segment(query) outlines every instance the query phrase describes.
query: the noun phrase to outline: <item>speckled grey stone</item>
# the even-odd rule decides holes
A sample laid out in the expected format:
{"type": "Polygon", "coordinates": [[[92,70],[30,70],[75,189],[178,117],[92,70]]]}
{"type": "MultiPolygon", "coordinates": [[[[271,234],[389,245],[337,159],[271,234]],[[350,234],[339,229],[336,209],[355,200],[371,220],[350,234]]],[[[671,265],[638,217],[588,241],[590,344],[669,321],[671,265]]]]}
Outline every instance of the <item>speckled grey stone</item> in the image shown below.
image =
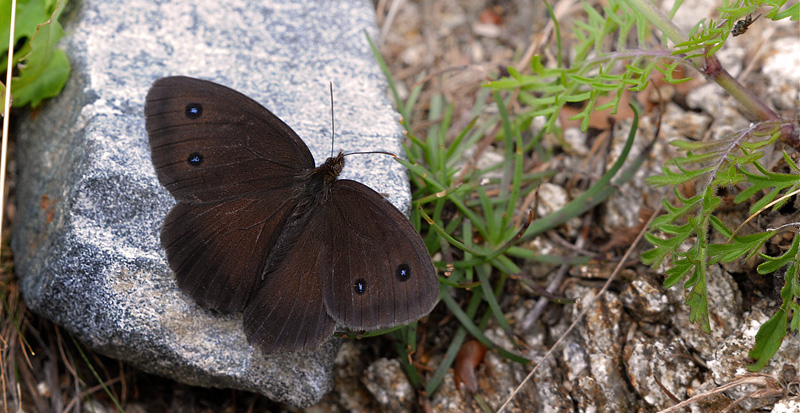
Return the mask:
{"type": "MultiPolygon", "coordinates": [[[[223,316],[203,309],[178,290],[159,241],[159,228],[174,200],[158,182],[151,162],[143,114],[144,97],[154,79],[171,75],[186,75],[214,81],[241,91],[270,108],[304,138],[319,165],[331,152],[329,80],[335,89],[336,149],[401,151],[399,125],[385,93],[386,82],[370,51],[364,32],[375,33],[374,11],[369,1],[243,1],[210,2],[133,0],[129,1],[89,0],[71,4],[64,21],[67,36],[62,43],[70,57],[74,71],[61,96],[46,103],[37,116],[24,119],[17,124],[18,206],[12,244],[23,294],[30,309],[57,322],[99,352],[130,362],[147,371],[195,385],[240,388],[300,407],[315,404],[332,386],[332,366],[338,345],[335,341],[309,353],[264,355],[248,344],[243,333],[241,314],[223,316]]],[[[407,210],[409,196],[405,172],[391,157],[380,155],[349,156],[342,177],[359,180],[390,196],[391,201],[407,210]]]]}

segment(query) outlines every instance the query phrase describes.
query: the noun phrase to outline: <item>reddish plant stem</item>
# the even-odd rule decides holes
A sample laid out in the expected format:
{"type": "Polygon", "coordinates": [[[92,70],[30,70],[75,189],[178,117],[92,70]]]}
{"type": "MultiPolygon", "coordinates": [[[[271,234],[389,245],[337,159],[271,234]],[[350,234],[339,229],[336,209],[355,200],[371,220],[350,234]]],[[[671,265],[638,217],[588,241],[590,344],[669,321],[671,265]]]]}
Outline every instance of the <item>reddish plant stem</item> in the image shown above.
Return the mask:
{"type": "Polygon", "coordinates": [[[728,92],[731,96],[739,102],[760,121],[778,120],[780,117],[757,97],[753,94],[751,90],[746,88],[733,77],[723,68],[715,55],[711,55],[706,57],[704,66],[700,70],[706,78],[715,82],[728,92]]]}

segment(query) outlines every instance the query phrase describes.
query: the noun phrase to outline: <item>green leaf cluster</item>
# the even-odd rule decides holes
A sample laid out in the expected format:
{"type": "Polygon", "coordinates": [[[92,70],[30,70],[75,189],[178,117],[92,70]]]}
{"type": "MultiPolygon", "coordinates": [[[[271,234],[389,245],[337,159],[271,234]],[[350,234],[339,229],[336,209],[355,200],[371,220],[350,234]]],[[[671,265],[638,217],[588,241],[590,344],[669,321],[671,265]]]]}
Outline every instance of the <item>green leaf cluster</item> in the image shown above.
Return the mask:
{"type": "MultiPolygon", "coordinates": [[[[16,45],[12,63],[18,70],[12,78],[12,106],[21,107],[29,104],[34,107],[38,106],[42,100],[59,95],[70,73],[70,64],[64,51],[56,48],[57,43],[65,34],[58,21],[68,0],[18,0],[17,4],[14,40],[16,45]]],[[[8,51],[11,11],[11,0],[0,0],[0,71],[5,72],[8,62],[8,51]]],[[[0,95],[5,94],[5,87],[0,84],[0,95]]],[[[3,110],[3,101],[0,101],[0,110],[3,110]]]]}
{"type": "MultiPolygon", "coordinates": [[[[766,19],[778,20],[788,18],[796,21],[800,12],[798,2],[786,7],[786,1],[748,0],[744,2],[725,0],[720,9],[723,23],[699,21],[689,35],[684,34],[670,20],[683,2],[677,1],[668,16],[657,10],[649,0],[609,0],[602,7],[581,2],[586,20],[573,19],[571,37],[578,41],[573,47],[575,52],[568,63],[562,53],[562,37],[561,28],[548,4],[555,27],[557,57],[546,67],[539,56],[534,56],[525,72],[512,67],[508,69],[511,76],[488,83],[493,90],[518,90],[518,100],[528,109],[516,117],[516,121],[523,130],[537,116],[546,118],[545,128],[548,133],[554,130],[558,116],[564,105],[577,102],[585,103],[583,110],[569,120],[581,120],[581,130],[587,130],[592,111],[610,110],[611,115],[616,113],[624,91],[644,91],[655,71],[660,72],[667,83],[676,84],[692,80],[675,72],[679,67],[704,72],[705,57],[713,55],[723,46],[736,22],[751,13],[758,7],[767,7],[766,19]],[[663,36],[659,40],[653,37],[653,27],[661,30],[663,36]],[[610,96],[611,100],[601,105],[597,100],[602,96],[610,96]]],[[[721,80],[723,86],[733,94],[738,92],[721,80]]]]}
{"type": "Polygon", "coordinates": [[[607,5],[603,6],[602,13],[587,3],[582,3],[588,21],[574,20],[572,36],[577,39],[571,64],[566,65],[561,54],[561,27],[554,18],[558,55],[553,67],[544,67],[539,56],[534,56],[530,64],[530,74],[523,74],[515,68],[509,68],[510,77],[489,82],[488,87],[497,90],[519,90],[518,99],[528,109],[516,117],[519,125],[529,124],[532,118],[542,116],[546,118],[545,132],[553,131],[559,114],[564,105],[577,102],[585,103],[583,110],[569,120],[581,120],[581,129],[585,131],[589,125],[590,116],[593,111],[611,110],[611,115],[616,113],[622,96],[626,90],[641,91],[648,87],[650,75],[655,71],[664,73],[666,80],[674,84],[691,80],[673,75],[676,68],[685,60],[680,56],[674,56],[656,44],[655,40],[650,37],[650,23],[631,6],[629,0],[609,0],[607,5]],[[613,96],[609,102],[599,105],[598,98],[607,95],[613,96]],[[631,47],[631,44],[644,46],[655,44],[652,48],[631,47]],[[608,39],[616,39],[615,43],[608,39]]]}
{"type": "Polygon", "coordinates": [[[788,315],[793,314],[790,329],[797,331],[800,324],[800,258],[798,252],[799,238],[796,234],[791,248],[784,254],[774,257],[761,253],[762,247],[771,239],[787,229],[797,230],[800,223],[746,235],[739,235],[714,214],[723,202],[719,194],[722,189],[734,194],[733,204],[749,203],[749,214],[757,214],[768,209],[775,211],[800,191],[800,169],[787,154],[783,152],[783,161],[792,172],[788,173],[769,172],[760,162],[766,148],[771,148],[785,125],[780,122],[764,122],[739,133],[732,137],[713,142],[673,142],[684,154],[663,167],[662,174],[648,179],[649,184],[675,187],[692,181],[702,188],[697,195],[686,198],[675,188],[673,202],[663,201],[665,214],[654,220],[646,239],[655,247],[642,254],[642,261],[655,267],[666,261],[672,261],[664,285],[668,288],[681,282],[688,291],[686,302],[691,308],[690,320],[699,324],[703,331],[710,332],[706,269],[713,264],[749,259],[757,254],[766,261],[757,267],[758,275],[773,275],[787,267],[781,292],[782,304],[770,320],[762,325],[756,336],[756,344],[748,356],[756,361],[747,367],[754,371],[762,369],[778,349],[787,331],[788,315]]]}
{"type": "MultiPolygon", "coordinates": [[[[443,360],[426,380],[409,359],[416,350],[416,330],[414,326],[393,332],[401,362],[413,385],[429,394],[434,393],[451,367],[462,345],[470,335],[505,358],[527,365],[529,360],[496,344],[483,333],[490,320],[494,319],[505,332],[509,341],[516,344],[512,330],[500,308],[499,299],[509,275],[522,272],[511,257],[531,254],[526,250],[511,245],[521,231],[512,224],[518,202],[537,187],[543,178],[553,173],[522,174],[522,154],[539,143],[538,137],[524,146],[519,131],[514,129],[506,111],[506,103],[497,92],[490,94],[484,89],[473,112],[480,113],[486,105],[496,104],[499,114],[477,127],[475,120],[453,139],[448,139],[454,105],[447,104],[441,95],[433,97],[428,113],[431,124],[424,139],[417,137],[408,123],[403,124],[412,144],[405,148],[408,160],[397,159],[409,169],[414,187],[414,206],[410,219],[417,229],[428,228],[423,238],[431,254],[443,256],[435,264],[440,275],[440,299],[460,325],[448,346],[443,360]],[[462,161],[469,158],[466,152],[487,134],[487,128],[502,122],[505,133],[506,155],[511,161],[482,170],[470,168],[462,161]],[[453,296],[453,290],[467,291],[469,296],[465,309],[453,296]],[[486,187],[499,188],[499,194],[490,194],[486,187]],[[494,172],[500,172],[500,178],[489,176],[494,172]]],[[[401,99],[386,67],[373,45],[373,50],[389,79],[399,110],[405,119],[411,119],[411,113],[421,91],[421,86],[414,89],[405,101],[401,99]]]]}
{"type": "Polygon", "coordinates": [[[796,2],[785,8],[787,0],[773,0],[769,1],[757,0],[747,0],[743,2],[737,1],[723,1],[722,5],[718,10],[720,14],[720,23],[710,20],[706,23],[703,19],[692,29],[689,40],[676,44],[672,54],[685,56],[691,58],[715,53],[723,47],[727,39],[732,35],[732,31],[737,22],[752,14],[758,7],[768,7],[769,11],[763,16],[767,19],[778,21],[787,17],[794,21],[800,20],[800,3],[796,2]]]}

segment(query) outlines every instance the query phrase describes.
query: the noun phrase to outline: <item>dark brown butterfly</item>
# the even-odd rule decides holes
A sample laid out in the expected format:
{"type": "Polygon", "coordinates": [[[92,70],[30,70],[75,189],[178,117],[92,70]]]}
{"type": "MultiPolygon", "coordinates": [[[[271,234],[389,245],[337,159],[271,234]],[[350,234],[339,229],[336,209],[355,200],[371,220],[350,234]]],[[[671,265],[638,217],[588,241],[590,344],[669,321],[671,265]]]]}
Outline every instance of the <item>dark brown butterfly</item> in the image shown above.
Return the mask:
{"type": "Polygon", "coordinates": [[[225,313],[243,311],[246,336],[266,353],[316,348],[331,337],[337,324],[353,330],[367,330],[409,323],[429,313],[438,299],[438,281],[427,248],[406,217],[385,198],[361,183],[337,178],[345,163],[341,152],[317,168],[309,149],[292,129],[261,105],[235,90],[207,81],[185,77],[169,77],[156,80],[148,93],[145,106],[146,124],[154,164],[159,180],[178,201],[165,218],[160,238],[179,287],[202,306],[225,313]]]}

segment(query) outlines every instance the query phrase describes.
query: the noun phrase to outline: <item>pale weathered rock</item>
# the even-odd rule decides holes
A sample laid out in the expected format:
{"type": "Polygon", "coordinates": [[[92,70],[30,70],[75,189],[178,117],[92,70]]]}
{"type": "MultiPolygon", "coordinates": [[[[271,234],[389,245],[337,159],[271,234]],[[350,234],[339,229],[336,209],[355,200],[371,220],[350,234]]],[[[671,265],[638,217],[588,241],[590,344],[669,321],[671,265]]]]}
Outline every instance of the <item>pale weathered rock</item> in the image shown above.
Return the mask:
{"type": "Polygon", "coordinates": [[[652,322],[657,321],[662,321],[666,318],[666,314],[670,307],[668,298],[662,287],[646,276],[643,276],[631,281],[620,294],[620,300],[630,315],[639,321],[652,322]]]}
{"type": "Polygon", "coordinates": [[[666,332],[663,336],[655,337],[638,332],[625,344],[624,355],[627,378],[639,396],[650,406],[660,410],[671,406],[675,403],[662,388],[663,385],[669,392],[680,400],[686,399],[689,390],[701,381],[700,369],[692,361],[680,337],[675,337],[666,332]]]}
{"type": "MultiPolygon", "coordinates": [[[[714,383],[720,386],[730,383],[751,373],[746,369],[748,358],[748,353],[754,348],[756,335],[759,329],[769,318],[771,314],[767,315],[760,308],[754,308],[747,314],[734,332],[725,338],[716,348],[712,359],[707,362],[714,383]]],[[[771,376],[776,382],[780,382],[782,369],[787,365],[797,368],[800,361],[800,337],[795,333],[789,331],[782,341],[780,348],[767,364],[758,374],[771,376]]],[[[746,397],[760,387],[753,385],[739,385],[725,393],[733,400],[745,397],[741,407],[751,410],[758,409],[776,402],[780,397],[776,396],[765,398],[746,397]]]]}
{"type": "Polygon", "coordinates": [[[372,394],[384,411],[411,411],[416,397],[415,390],[409,381],[400,363],[397,359],[391,359],[381,358],[372,363],[367,369],[366,374],[363,378],[363,383],[372,394]]]}
{"type": "Polygon", "coordinates": [[[720,270],[720,266],[710,266],[707,270],[707,283],[709,306],[709,317],[711,325],[711,335],[702,332],[698,324],[690,322],[690,313],[691,309],[685,302],[685,295],[689,293],[679,284],[667,290],[667,294],[676,309],[671,318],[674,327],[688,348],[698,353],[703,360],[710,360],[717,344],[738,328],[741,323],[741,309],[742,301],[741,294],[736,283],[728,273],[720,270]]]}
{"type": "MultiPolygon", "coordinates": [[[[622,305],[617,295],[608,291],[591,304],[591,308],[579,323],[575,331],[565,337],[562,353],[568,370],[567,380],[575,385],[571,395],[576,402],[579,410],[618,411],[630,411],[635,402],[632,392],[628,391],[627,386],[619,386],[626,380],[622,368],[622,347],[624,340],[621,323],[623,314],[622,305]]],[[[577,302],[569,310],[572,317],[565,317],[564,324],[568,325],[595,296],[595,291],[589,288],[573,285],[564,292],[567,297],[575,298],[577,302]]]]}

